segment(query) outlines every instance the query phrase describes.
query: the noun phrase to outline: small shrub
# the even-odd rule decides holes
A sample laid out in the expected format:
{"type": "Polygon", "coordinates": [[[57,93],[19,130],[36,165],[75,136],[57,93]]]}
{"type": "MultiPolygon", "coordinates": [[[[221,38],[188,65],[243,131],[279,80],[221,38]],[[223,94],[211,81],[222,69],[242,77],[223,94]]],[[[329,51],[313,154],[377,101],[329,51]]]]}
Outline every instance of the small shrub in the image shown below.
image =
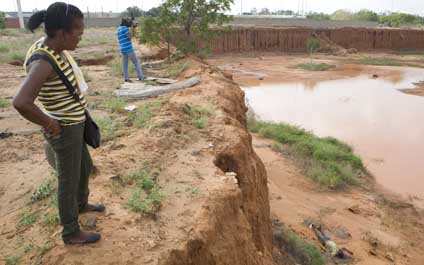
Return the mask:
{"type": "Polygon", "coordinates": [[[146,174],[142,179],[141,182],[141,187],[144,189],[149,191],[154,188],[155,184],[155,183],[152,177],[151,176],[146,174]]]}
{"type": "Polygon", "coordinates": [[[360,64],[368,65],[387,66],[402,66],[401,62],[394,60],[386,58],[374,58],[368,57],[366,58],[361,59],[357,62],[360,64]]]}
{"type": "Polygon", "coordinates": [[[147,214],[152,214],[158,210],[164,196],[163,194],[157,186],[155,186],[148,195],[140,188],[136,188],[132,193],[129,198],[127,203],[127,207],[131,210],[135,212],[141,212],[147,214]]]}
{"type": "Polygon", "coordinates": [[[21,257],[19,256],[7,256],[3,258],[3,260],[5,263],[5,265],[15,265],[19,264],[21,257]]]}
{"type": "Polygon", "coordinates": [[[178,77],[181,73],[188,69],[189,65],[187,62],[178,62],[170,65],[166,70],[166,75],[169,77],[174,78],[178,77]]]}
{"type": "Polygon", "coordinates": [[[6,44],[0,44],[0,53],[6,53],[10,51],[9,45],[8,47],[6,44]]]}
{"type": "Polygon", "coordinates": [[[130,112],[128,117],[133,126],[137,127],[138,128],[144,128],[154,115],[154,113],[158,112],[164,101],[157,100],[155,101],[149,102],[142,105],[138,107],[137,111],[130,112]]]}
{"type": "Polygon", "coordinates": [[[118,98],[111,98],[105,102],[106,107],[109,111],[114,112],[122,112],[127,104],[127,103],[124,99],[118,98]]]}
{"type": "Polygon", "coordinates": [[[17,225],[17,228],[20,228],[29,226],[35,223],[36,222],[38,217],[36,213],[27,212],[23,212],[25,213],[22,213],[17,225]]]}
{"type": "Polygon", "coordinates": [[[56,213],[52,213],[54,214],[48,214],[44,215],[43,222],[45,225],[54,226],[58,225],[60,222],[60,218],[58,214],[56,213]]]}
{"type": "Polygon", "coordinates": [[[0,108],[6,108],[10,106],[10,105],[9,101],[3,98],[0,98],[0,108]]]}
{"type": "Polygon", "coordinates": [[[300,237],[293,231],[288,228],[282,223],[277,221],[273,223],[273,241],[274,245],[288,255],[293,264],[310,265],[324,265],[324,261],[318,248],[308,242],[300,237]]]}
{"type": "Polygon", "coordinates": [[[328,70],[337,67],[334,65],[332,65],[324,63],[318,63],[320,64],[312,63],[307,63],[305,64],[300,64],[296,65],[296,68],[298,68],[309,71],[326,71],[328,70]]]}
{"type": "Polygon", "coordinates": [[[101,135],[101,140],[102,142],[106,142],[115,138],[116,136],[116,132],[119,127],[119,124],[115,121],[109,117],[104,117],[102,118],[96,119],[96,121],[100,129],[101,135]]]}
{"type": "Polygon", "coordinates": [[[185,104],[182,109],[183,112],[193,117],[193,123],[196,128],[201,129],[205,127],[207,123],[205,116],[210,116],[212,113],[210,109],[206,107],[200,106],[194,106],[189,104],[185,104]]]}
{"type": "Polygon", "coordinates": [[[54,193],[55,189],[55,179],[52,179],[52,178],[42,182],[40,186],[35,190],[31,196],[31,201],[32,203],[43,200],[44,199],[49,197],[54,193]]]}
{"type": "Polygon", "coordinates": [[[0,10],[0,29],[4,29],[6,26],[6,21],[4,12],[1,12],[0,10]]]}
{"type": "Polygon", "coordinates": [[[312,64],[312,61],[313,53],[320,48],[320,41],[318,39],[314,38],[309,38],[306,43],[307,51],[309,52],[310,56],[310,64],[312,64]]]}
{"type": "Polygon", "coordinates": [[[135,181],[136,185],[127,202],[127,207],[131,210],[135,212],[141,212],[146,214],[150,214],[156,212],[159,208],[164,195],[160,190],[155,180],[158,174],[158,171],[151,170],[146,164],[143,168],[125,177],[126,180],[135,181]]]}
{"type": "Polygon", "coordinates": [[[206,121],[202,118],[197,118],[199,119],[195,119],[193,122],[196,128],[201,129],[205,127],[206,121]]]}

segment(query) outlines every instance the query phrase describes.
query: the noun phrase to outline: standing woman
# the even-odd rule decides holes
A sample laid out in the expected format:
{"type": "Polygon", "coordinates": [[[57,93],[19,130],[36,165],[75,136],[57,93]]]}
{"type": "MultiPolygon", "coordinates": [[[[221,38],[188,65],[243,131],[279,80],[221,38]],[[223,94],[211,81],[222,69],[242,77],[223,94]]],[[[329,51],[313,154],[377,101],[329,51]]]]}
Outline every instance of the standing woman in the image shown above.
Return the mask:
{"type": "Polygon", "coordinates": [[[28,29],[34,31],[44,22],[45,32],[47,36],[35,42],[28,52],[24,67],[27,75],[13,101],[13,105],[24,118],[42,127],[44,136],[46,140],[46,154],[49,162],[56,171],[58,176],[58,204],[60,220],[63,227],[62,237],[65,244],[77,244],[92,243],[100,240],[100,234],[81,231],[78,222],[79,213],[91,211],[105,211],[104,205],[98,204],[88,204],[88,179],[93,167],[90,155],[83,137],[86,101],[81,91],[79,68],[74,64],[66,51],[76,49],[84,30],[83,13],[75,6],[60,2],[56,2],[50,5],[47,10],[39,11],[32,15],[28,23],[28,29]],[[48,55],[65,75],[74,87],[79,97],[80,103],[75,99],[49,63],[45,59],[32,60],[31,57],[36,54],[48,55]],[[42,105],[41,109],[33,103],[37,97],[42,105]]]}

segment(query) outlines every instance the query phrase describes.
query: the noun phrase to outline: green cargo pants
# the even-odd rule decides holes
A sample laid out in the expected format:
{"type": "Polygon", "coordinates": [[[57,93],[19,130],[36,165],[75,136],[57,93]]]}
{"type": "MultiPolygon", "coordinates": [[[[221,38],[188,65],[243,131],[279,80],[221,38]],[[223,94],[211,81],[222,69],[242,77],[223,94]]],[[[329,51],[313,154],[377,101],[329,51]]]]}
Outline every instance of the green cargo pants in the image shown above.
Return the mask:
{"type": "Polygon", "coordinates": [[[46,154],[48,162],[55,170],[58,176],[58,191],[57,195],[60,220],[63,227],[62,234],[62,238],[79,231],[80,229],[78,219],[79,210],[84,208],[88,202],[88,197],[89,193],[88,184],[89,176],[92,170],[92,161],[86,144],[83,138],[84,126],[84,122],[75,125],[63,126],[59,136],[52,138],[45,135],[46,142],[46,154]]]}

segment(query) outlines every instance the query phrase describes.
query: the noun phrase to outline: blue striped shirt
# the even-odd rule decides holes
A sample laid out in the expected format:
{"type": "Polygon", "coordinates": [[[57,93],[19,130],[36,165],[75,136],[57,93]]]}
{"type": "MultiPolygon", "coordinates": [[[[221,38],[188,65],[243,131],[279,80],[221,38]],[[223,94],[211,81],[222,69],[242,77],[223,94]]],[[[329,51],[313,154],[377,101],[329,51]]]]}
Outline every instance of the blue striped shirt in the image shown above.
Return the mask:
{"type": "Polygon", "coordinates": [[[117,32],[117,37],[119,42],[121,53],[124,54],[130,53],[134,51],[131,40],[128,36],[129,32],[129,28],[125,26],[119,26],[117,32]]]}

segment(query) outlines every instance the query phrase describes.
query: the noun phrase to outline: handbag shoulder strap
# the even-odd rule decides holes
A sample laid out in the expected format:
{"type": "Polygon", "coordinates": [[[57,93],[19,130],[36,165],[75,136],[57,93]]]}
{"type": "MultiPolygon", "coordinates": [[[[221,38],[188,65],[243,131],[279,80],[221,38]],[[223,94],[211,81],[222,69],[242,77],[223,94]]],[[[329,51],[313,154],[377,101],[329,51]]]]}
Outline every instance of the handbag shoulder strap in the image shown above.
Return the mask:
{"type": "Polygon", "coordinates": [[[69,80],[65,75],[61,69],[59,67],[53,60],[51,57],[43,52],[39,52],[32,55],[27,62],[26,65],[28,65],[32,62],[41,59],[46,61],[51,65],[53,69],[57,74],[63,83],[67,88],[71,94],[74,99],[82,105],[80,98],[76,90],[69,80]]]}

